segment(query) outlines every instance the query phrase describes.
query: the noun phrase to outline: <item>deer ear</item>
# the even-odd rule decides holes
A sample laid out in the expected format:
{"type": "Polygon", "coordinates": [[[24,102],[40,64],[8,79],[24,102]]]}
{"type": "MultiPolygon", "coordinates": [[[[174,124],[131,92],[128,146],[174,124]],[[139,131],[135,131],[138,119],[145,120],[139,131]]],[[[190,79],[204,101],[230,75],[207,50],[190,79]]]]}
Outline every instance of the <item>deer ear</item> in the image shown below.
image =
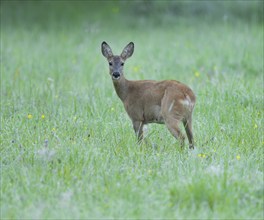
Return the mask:
{"type": "Polygon", "coordinates": [[[113,55],[112,51],[109,45],[104,41],[104,43],[103,41],[101,45],[101,49],[103,56],[105,56],[107,58],[114,56],[113,55]]]}
{"type": "Polygon", "coordinates": [[[123,57],[121,58],[125,60],[130,57],[131,57],[134,51],[134,43],[132,42],[130,42],[123,50],[120,56],[123,57]]]}

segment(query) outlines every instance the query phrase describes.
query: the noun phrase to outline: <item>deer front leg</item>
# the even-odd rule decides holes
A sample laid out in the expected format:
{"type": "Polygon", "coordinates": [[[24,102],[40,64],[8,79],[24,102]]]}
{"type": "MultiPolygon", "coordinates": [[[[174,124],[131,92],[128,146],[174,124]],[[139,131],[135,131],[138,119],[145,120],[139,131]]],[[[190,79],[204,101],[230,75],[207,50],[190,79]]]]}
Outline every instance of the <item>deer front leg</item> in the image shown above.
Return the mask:
{"type": "Polygon", "coordinates": [[[141,121],[133,121],[133,127],[136,135],[138,139],[138,143],[141,143],[143,139],[143,122],[141,121]]]}

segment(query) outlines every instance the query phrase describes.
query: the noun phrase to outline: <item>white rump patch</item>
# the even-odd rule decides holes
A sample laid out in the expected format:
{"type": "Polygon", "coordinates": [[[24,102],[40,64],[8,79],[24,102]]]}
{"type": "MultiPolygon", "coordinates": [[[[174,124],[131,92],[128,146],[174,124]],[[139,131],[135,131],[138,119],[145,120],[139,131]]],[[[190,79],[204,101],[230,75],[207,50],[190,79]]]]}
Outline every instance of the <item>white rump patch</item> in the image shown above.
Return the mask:
{"type": "Polygon", "coordinates": [[[189,96],[187,94],[186,99],[180,100],[180,101],[184,106],[188,107],[193,108],[193,104],[189,96]]]}

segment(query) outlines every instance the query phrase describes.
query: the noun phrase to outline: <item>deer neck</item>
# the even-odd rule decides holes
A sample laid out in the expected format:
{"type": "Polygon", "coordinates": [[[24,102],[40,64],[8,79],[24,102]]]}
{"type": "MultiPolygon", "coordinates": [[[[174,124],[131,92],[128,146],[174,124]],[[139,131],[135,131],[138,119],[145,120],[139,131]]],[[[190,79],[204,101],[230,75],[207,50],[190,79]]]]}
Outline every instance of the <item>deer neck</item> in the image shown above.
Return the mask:
{"type": "Polygon", "coordinates": [[[116,92],[119,98],[123,101],[126,99],[128,92],[129,85],[129,81],[123,77],[122,77],[117,81],[113,81],[113,82],[115,89],[116,92]]]}

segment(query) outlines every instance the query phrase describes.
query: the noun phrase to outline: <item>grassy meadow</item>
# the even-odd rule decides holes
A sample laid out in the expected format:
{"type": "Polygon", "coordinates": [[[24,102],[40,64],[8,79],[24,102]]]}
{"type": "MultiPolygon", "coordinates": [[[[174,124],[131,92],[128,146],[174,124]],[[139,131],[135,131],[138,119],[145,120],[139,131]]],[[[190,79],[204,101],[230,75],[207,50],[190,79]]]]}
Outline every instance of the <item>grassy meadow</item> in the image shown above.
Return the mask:
{"type": "MultiPolygon", "coordinates": [[[[216,17],[205,11],[201,16],[198,9],[207,3],[212,9],[219,8],[219,3],[199,2],[194,9],[187,5],[157,2],[149,5],[141,1],[135,2],[113,1],[77,1],[73,3],[69,1],[1,1],[1,189],[1,219],[189,219],[264,219],[263,145],[263,21],[253,16],[247,19],[219,11],[216,17]],[[176,79],[190,86],[197,96],[193,126],[196,149],[189,151],[187,143],[184,150],[163,125],[149,124],[146,136],[150,144],[137,145],[131,122],[114,90],[108,71],[108,64],[102,55],[100,46],[102,41],[109,43],[115,54],[119,54],[125,45],[132,40],[135,44],[135,51],[124,67],[126,78],[135,80],[148,79],[176,79]],[[176,12],[180,8],[184,9],[179,16],[176,12]],[[175,6],[176,15],[172,10],[175,6]]],[[[229,3],[234,9],[241,8],[241,13],[263,6],[263,2],[253,1],[247,5],[242,2],[229,3]]],[[[221,8],[227,11],[228,2],[221,8]]]]}

